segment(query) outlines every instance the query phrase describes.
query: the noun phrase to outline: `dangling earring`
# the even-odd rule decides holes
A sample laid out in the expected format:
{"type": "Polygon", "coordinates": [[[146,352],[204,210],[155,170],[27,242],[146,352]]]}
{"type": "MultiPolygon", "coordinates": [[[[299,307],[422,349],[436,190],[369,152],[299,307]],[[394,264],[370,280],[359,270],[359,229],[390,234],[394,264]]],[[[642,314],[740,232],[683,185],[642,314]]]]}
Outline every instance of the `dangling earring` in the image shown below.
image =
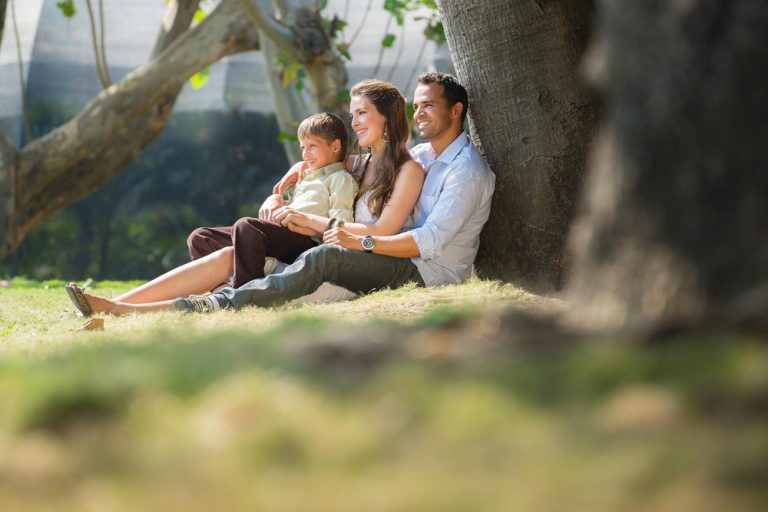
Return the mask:
{"type": "Polygon", "coordinates": [[[386,127],[383,134],[383,141],[386,143],[390,142],[389,141],[388,133],[386,129],[386,127]]]}

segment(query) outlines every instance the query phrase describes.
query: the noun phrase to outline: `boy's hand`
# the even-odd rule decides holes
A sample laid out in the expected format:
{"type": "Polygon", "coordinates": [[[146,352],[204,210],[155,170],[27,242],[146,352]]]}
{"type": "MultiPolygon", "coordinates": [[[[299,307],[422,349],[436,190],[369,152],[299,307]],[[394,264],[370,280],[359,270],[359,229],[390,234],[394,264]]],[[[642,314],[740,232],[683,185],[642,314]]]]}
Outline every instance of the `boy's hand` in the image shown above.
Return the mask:
{"type": "Polygon", "coordinates": [[[273,188],[273,193],[275,194],[282,195],[289,186],[298,182],[300,177],[306,169],[306,163],[302,161],[293,165],[278,183],[273,188]]]}
{"type": "Polygon", "coordinates": [[[271,221],[276,222],[273,216],[275,211],[283,205],[283,201],[281,195],[277,194],[273,194],[267,198],[261,206],[258,213],[258,218],[262,220],[267,220],[271,221]]]}

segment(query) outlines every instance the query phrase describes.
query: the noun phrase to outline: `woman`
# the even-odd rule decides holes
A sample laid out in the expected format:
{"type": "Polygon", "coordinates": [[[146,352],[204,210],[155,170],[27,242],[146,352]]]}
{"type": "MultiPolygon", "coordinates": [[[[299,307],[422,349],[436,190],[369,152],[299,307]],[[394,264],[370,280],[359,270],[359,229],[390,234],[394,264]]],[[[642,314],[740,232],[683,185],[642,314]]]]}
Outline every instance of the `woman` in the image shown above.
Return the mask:
{"type": "MultiPolygon", "coordinates": [[[[424,179],[424,169],[411,158],[407,146],[409,131],[405,100],[393,85],[379,80],[363,80],[351,89],[350,114],[352,128],[357,137],[358,155],[347,157],[346,166],[360,181],[360,190],[355,209],[355,222],[334,227],[332,220],[326,217],[297,212],[288,207],[272,208],[271,217],[281,224],[296,232],[324,237],[326,243],[343,246],[349,249],[360,249],[358,238],[365,235],[389,235],[399,233],[406,224],[420,194],[424,179]],[[362,147],[370,148],[370,153],[363,155],[362,147]]],[[[190,262],[112,300],[85,293],[73,284],[68,285],[68,293],[83,314],[99,313],[122,314],[133,312],[168,311],[174,309],[173,298],[208,292],[228,280],[233,268],[233,257],[228,247],[197,260],[190,262]]]]}

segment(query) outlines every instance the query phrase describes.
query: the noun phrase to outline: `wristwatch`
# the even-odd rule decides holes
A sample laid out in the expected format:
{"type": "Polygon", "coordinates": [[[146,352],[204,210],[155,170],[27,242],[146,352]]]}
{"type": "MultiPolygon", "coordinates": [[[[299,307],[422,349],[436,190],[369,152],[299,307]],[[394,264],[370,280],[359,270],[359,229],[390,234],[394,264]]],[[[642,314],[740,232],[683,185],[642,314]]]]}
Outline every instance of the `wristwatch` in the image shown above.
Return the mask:
{"type": "Polygon", "coordinates": [[[361,243],[362,250],[368,253],[372,252],[375,244],[374,242],[374,238],[370,235],[366,235],[362,238],[361,243]]]}

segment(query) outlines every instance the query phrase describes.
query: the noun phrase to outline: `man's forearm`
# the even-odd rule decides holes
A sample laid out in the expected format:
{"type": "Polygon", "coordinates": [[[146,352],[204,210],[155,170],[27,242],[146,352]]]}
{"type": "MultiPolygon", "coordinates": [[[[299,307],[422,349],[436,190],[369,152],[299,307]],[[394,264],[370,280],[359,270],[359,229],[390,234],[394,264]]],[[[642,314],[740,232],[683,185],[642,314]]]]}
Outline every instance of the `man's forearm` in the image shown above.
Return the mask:
{"type": "Polygon", "coordinates": [[[377,254],[394,257],[407,258],[415,258],[420,256],[420,252],[418,246],[409,232],[386,236],[374,236],[374,247],[373,252],[377,254]]]}

